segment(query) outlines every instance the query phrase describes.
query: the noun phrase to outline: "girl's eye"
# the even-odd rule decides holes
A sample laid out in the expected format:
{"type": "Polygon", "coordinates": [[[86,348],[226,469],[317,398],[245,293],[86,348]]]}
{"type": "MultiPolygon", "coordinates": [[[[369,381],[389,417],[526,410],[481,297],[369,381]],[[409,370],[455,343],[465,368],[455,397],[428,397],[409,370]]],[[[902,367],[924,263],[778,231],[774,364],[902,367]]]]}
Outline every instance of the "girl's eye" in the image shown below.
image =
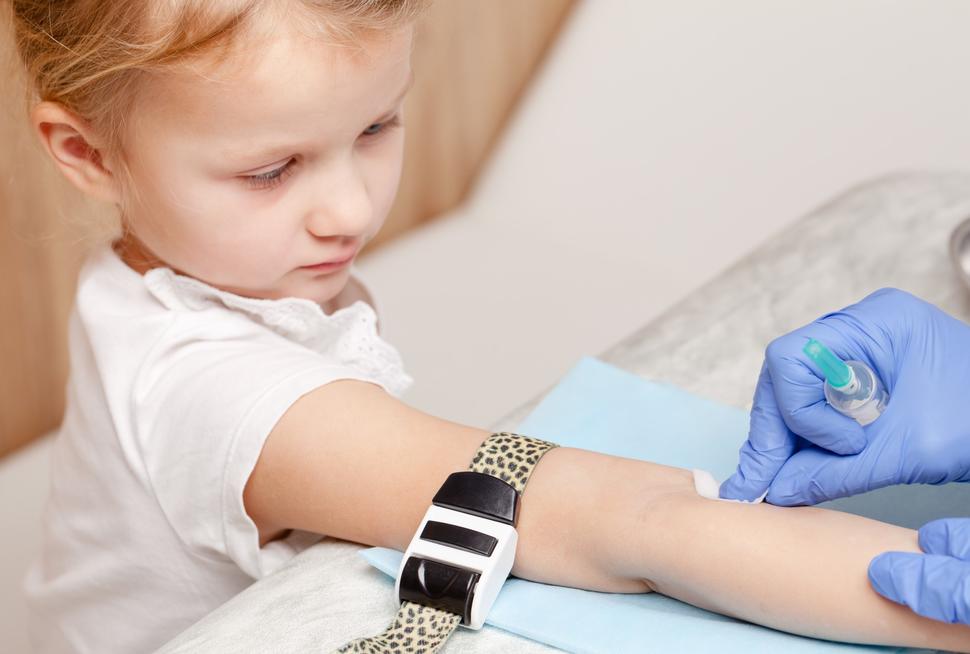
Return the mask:
{"type": "Polygon", "coordinates": [[[389,128],[398,127],[401,123],[399,115],[395,115],[394,117],[382,123],[376,123],[370,126],[362,132],[362,135],[370,137],[375,136],[385,131],[389,128]]]}
{"type": "Polygon", "coordinates": [[[251,188],[258,189],[264,189],[273,188],[279,185],[290,174],[294,160],[290,159],[283,166],[268,172],[250,176],[244,176],[245,181],[251,188]]]}
{"type": "MultiPolygon", "coordinates": [[[[282,166],[269,172],[243,177],[249,187],[262,190],[274,188],[279,185],[291,174],[295,160],[291,159],[282,166]]],[[[376,137],[392,128],[400,127],[402,123],[399,114],[381,123],[376,123],[363,130],[362,135],[366,137],[376,137]]]]}

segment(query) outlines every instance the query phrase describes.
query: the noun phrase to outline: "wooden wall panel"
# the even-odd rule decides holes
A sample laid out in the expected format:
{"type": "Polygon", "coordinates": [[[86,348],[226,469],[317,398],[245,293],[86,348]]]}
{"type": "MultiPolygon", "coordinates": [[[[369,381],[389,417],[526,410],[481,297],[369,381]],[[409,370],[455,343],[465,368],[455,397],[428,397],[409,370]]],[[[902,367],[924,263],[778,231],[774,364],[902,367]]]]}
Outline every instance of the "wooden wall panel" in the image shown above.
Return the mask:
{"type": "Polygon", "coordinates": [[[64,384],[68,373],[66,323],[72,300],[75,275],[86,250],[85,243],[95,237],[95,225],[104,224],[105,209],[93,206],[59,174],[25,124],[20,78],[8,43],[0,43],[0,96],[0,188],[0,455],[57,426],[64,407],[64,384]]]}
{"type": "MultiPolygon", "coordinates": [[[[47,157],[29,127],[22,103],[22,82],[4,10],[0,30],[0,457],[57,426],[64,410],[64,387],[68,373],[66,329],[78,269],[87,250],[115,230],[114,208],[88,200],[64,179],[47,157]]],[[[415,84],[406,106],[407,141],[405,166],[399,195],[382,233],[367,249],[375,248],[460,203],[517,101],[572,6],[574,0],[436,0],[420,23],[414,54],[415,84]]]]}
{"type": "Polygon", "coordinates": [[[490,152],[504,124],[573,5],[573,0],[436,0],[419,26],[413,59],[416,80],[405,107],[407,134],[405,165],[400,191],[387,223],[372,245],[377,246],[459,204],[474,181],[476,173],[490,152]]]}

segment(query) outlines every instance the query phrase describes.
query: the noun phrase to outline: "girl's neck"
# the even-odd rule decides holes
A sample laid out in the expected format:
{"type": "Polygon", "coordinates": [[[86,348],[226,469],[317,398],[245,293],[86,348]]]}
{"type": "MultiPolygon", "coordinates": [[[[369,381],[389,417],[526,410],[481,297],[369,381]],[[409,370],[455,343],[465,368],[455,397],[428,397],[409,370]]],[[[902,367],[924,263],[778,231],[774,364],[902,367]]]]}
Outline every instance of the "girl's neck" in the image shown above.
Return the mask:
{"type": "Polygon", "coordinates": [[[126,231],[122,236],[111,244],[113,249],[126,265],[142,275],[154,268],[161,267],[170,267],[155,255],[136,238],[130,231],[126,231]]]}

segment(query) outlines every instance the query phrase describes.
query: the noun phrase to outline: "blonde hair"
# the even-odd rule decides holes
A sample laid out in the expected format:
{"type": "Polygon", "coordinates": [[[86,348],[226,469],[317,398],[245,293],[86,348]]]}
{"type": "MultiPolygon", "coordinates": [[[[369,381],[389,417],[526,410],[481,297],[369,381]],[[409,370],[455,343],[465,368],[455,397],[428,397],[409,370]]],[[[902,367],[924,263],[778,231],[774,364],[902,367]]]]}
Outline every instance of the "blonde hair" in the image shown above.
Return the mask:
{"type": "Polygon", "coordinates": [[[416,18],[428,0],[11,0],[15,44],[26,75],[27,111],[38,101],[58,102],[85,121],[103,141],[101,148],[119,163],[126,178],[131,179],[124,149],[125,126],[145,78],[154,74],[187,69],[205,56],[221,64],[233,51],[233,47],[257,29],[260,17],[286,14],[300,19],[299,25],[325,34],[336,43],[351,44],[363,34],[405,26],[416,18]]]}

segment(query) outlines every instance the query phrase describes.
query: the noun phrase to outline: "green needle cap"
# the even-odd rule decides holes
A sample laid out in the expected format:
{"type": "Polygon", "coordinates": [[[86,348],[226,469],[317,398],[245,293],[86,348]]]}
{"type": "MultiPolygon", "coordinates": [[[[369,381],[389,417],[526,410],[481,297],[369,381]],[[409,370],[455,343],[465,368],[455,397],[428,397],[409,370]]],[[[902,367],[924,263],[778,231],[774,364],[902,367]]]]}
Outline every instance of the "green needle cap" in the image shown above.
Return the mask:
{"type": "Polygon", "coordinates": [[[806,355],[820,368],[828,383],[835,388],[845,387],[851,381],[852,375],[850,369],[843,361],[820,342],[814,339],[810,339],[803,349],[806,355]]]}

